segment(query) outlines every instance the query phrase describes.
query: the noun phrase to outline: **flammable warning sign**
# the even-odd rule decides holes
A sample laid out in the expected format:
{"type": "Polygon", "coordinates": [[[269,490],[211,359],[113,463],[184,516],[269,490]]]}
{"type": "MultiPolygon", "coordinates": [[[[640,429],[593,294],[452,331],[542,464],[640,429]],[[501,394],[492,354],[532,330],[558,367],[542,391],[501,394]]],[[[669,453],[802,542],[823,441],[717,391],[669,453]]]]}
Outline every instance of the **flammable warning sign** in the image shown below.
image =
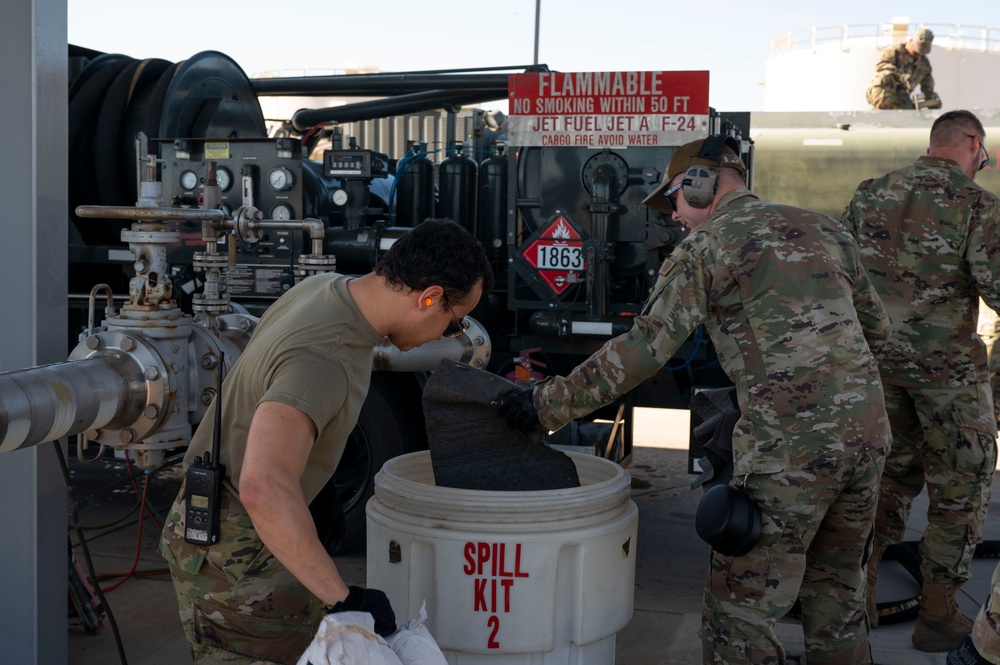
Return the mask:
{"type": "Polygon", "coordinates": [[[612,147],[678,145],[707,136],[709,132],[709,71],[650,71],[646,72],[540,72],[509,75],[509,144],[516,146],[578,146],[599,148],[612,147]]]}
{"type": "Polygon", "coordinates": [[[546,227],[535,234],[520,250],[523,259],[538,275],[541,279],[557,296],[573,284],[582,281],[582,274],[586,267],[583,252],[583,239],[573,223],[561,214],[557,214],[546,227]]]}

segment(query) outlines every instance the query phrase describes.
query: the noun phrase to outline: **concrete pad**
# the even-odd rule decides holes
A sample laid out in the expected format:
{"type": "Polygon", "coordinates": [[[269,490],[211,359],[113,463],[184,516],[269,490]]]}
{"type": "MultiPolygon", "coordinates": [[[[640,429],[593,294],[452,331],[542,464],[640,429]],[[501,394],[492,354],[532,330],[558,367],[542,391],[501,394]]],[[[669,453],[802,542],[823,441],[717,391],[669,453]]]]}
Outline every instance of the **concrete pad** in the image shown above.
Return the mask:
{"type": "MultiPolygon", "coordinates": [[[[616,663],[623,665],[696,665],[701,662],[700,621],[703,587],[708,568],[708,547],[698,539],[692,523],[701,491],[689,489],[694,477],[687,473],[688,412],[642,409],[637,416],[634,457],[630,470],[633,480],[632,497],[639,509],[633,619],[616,637],[616,663]]],[[[171,583],[165,576],[136,578],[109,594],[130,665],[174,665],[191,662],[179,622],[171,583]]],[[[905,665],[944,664],[944,654],[922,654],[909,645],[913,622],[880,627],[871,634],[875,662],[880,665],[905,665]]],[[[137,533],[134,519],[100,534],[88,534],[98,572],[127,571],[134,560],[137,533]]],[[[104,665],[120,662],[111,630],[107,624],[98,636],[87,635],[81,628],[70,628],[69,665],[104,665]]],[[[973,616],[987,596],[996,559],[978,559],[973,562],[973,578],[958,597],[964,613],[973,616]]],[[[879,601],[907,598],[919,592],[911,576],[895,562],[886,562],[880,572],[879,601]]],[[[134,496],[122,491],[102,498],[103,506],[94,514],[92,505],[84,510],[84,519],[96,524],[101,514],[121,515],[134,503],[134,496]]],[[[799,662],[803,651],[800,625],[791,620],[780,622],[777,628],[792,664],[799,662]]],[[[147,521],[143,533],[139,569],[161,568],[164,564],[155,550],[159,531],[147,521]]],[[[365,555],[364,550],[337,557],[338,566],[350,584],[365,584],[365,555]]],[[[177,490],[179,477],[155,474],[153,504],[165,511],[177,490]]],[[[926,520],[926,496],[920,496],[913,512],[908,539],[918,539],[926,520]]],[[[987,521],[986,539],[1000,540],[1000,521],[992,517],[987,521]]],[[[1000,508],[993,502],[990,515],[1000,515],[1000,508]]],[[[107,473],[100,485],[120,474],[107,473]]],[[[1000,499],[995,481],[994,497],[1000,499]]]]}

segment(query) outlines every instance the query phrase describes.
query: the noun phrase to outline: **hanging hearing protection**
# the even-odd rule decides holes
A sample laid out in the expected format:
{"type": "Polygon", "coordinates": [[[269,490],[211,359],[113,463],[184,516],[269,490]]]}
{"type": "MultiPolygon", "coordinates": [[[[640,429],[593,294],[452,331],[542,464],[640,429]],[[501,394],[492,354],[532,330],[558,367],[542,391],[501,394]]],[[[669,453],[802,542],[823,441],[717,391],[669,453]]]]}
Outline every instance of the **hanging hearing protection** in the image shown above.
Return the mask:
{"type": "Polygon", "coordinates": [[[719,167],[712,167],[698,164],[690,166],[687,170],[683,179],[681,193],[686,201],[691,207],[701,209],[708,207],[714,198],[718,185],[718,170],[722,163],[721,156],[724,146],[731,148],[736,155],[740,154],[741,148],[739,142],[733,137],[722,134],[713,134],[707,138],[696,157],[717,162],[719,167]]]}

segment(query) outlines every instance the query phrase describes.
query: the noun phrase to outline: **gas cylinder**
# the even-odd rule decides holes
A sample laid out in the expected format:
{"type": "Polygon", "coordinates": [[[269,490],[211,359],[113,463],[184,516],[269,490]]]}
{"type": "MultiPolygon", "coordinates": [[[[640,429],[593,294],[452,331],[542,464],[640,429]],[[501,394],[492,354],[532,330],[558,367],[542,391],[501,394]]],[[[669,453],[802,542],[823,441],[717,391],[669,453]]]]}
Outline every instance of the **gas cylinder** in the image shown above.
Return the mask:
{"type": "Polygon", "coordinates": [[[478,211],[476,234],[487,254],[496,272],[506,264],[507,245],[505,240],[507,211],[508,162],[504,143],[494,143],[493,154],[480,165],[479,174],[478,211]]]}
{"type": "Polygon", "coordinates": [[[426,155],[426,144],[412,142],[406,156],[398,163],[396,172],[397,184],[395,207],[395,226],[404,227],[413,227],[428,218],[435,217],[434,194],[434,164],[426,155]]]}
{"type": "Polygon", "coordinates": [[[470,232],[475,233],[476,219],[476,202],[478,165],[476,161],[465,155],[465,146],[463,141],[455,141],[452,145],[448,155],[439,166],[439,208],[442,217],[455,220],[470,232]]]}

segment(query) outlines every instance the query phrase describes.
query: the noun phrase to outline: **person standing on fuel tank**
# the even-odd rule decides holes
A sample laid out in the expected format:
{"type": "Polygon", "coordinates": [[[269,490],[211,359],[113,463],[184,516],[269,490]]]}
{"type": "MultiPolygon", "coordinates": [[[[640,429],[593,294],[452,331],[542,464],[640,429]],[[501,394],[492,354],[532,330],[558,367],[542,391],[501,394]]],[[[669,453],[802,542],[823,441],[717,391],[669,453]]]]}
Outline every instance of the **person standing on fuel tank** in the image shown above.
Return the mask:
{"type": "Polygon", "coordinates": [[[996,457],[996,425],[988,372],[986,347],[977,334],[979,296],[993,309],[1000,309],[1000,200],[972,181],[976,173],[988,164],[983,125],[973,113],[961,110],[944,113],[933,122],[927,154],[912,164],[861,183],[841,218],[861,244],[863,262],[893,321],[893,336],[878,357],[894,439],[880,485],[874,553],[868,565],[868,608],[874,625],[877,621],[875,590],[879,562],[887,547],[902,540],[913,500],[926,484],[929,500],[927,524],[919,545],[923,582],[919,615],[911,640],[920,651],[941,652],[955,648],[971,630],[971,620],[959,612],[954,595],[970,576],[970,562],[985,521],[996,457]]]}
{"type": "MultiPolygon", "coordinates": [[[[185,633],[198,665],[295,664],[309,644],[327,612],[366,611],[374,616],[376,632],[385,636],[396,630],[394,613],[384,592],[346,585],[325,546],[319,531],[322,520],[315,520],[309,505],[334,474],[364,404],[372,371],[373,349],[385,339],[404,351],[439,338],[463,333],[462,320],[493,285],[490,263],[478,240],[460,225],[448,220],[426,220],[396,240],[380,259],[373,272],[359,277],[335,274],[314,275],[298,283],[267,309],[247,346],[223,384],[221,461],[225,466],[219,541],[207,546],[185,542],[185,488],[183,484],[162,531],[160,551],[169,565],[185,633]]],[[[213,400],[185,455],[185,468],[211,448],[215,408],[213,400]]]]}
{"type": "Polygon", "coordinates": [[[808,663],[856,665],[872,662],[864,604],[864,558],[870,546],[877,487],[889,434],[877,366],[869,347],[889,337],[889,320],[860,263],[857,243],[839,221],[814,212],[760,200],[746,189],[738,142],[717,135],[679,147],[670,160],[663,181],[643,203],[692,229],[663,263],[656,284],[630,331],[610,341],[565,377],[552,377],[528,389],[515,390],[499,407],[512,426],[527,430],[540,424],[552,431],[615,400],[658,372],[697,328],[705,325],[726,375],[734,382],[741,414],[732,435],[734,478],[731,485],[742,485],[762,511],[762,527],[757,545],[744,556],[727,556],[713,549],[704,598],[702,630],[704,664],[785,664],[785,652],[772,626],[800,600],[808,663]]]}

